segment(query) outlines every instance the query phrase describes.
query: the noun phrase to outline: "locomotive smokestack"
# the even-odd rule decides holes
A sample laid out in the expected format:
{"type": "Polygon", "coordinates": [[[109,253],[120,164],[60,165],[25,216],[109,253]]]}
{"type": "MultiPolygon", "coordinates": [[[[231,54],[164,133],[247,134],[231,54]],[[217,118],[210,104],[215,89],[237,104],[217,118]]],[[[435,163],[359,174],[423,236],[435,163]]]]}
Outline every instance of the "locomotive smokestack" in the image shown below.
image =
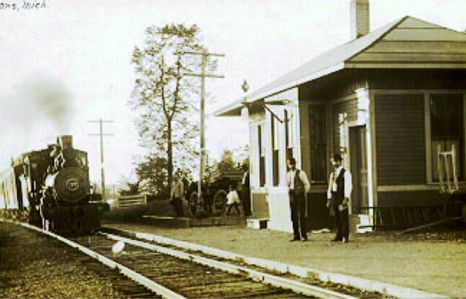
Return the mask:
{"type": "Polygon", "coordinates": [[[72,140],[72,136],[70,135],[63,135],[58,137],[58,143],[62,149],[74,148],[73,147],[72,140]]]}

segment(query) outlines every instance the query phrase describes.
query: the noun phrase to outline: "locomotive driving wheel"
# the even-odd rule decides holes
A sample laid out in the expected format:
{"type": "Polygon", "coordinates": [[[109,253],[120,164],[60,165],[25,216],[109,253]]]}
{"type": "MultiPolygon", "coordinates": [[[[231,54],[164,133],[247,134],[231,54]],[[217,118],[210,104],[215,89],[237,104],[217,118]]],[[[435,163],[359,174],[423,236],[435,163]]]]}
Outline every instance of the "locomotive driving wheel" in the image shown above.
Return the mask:
{"type": "Polygon", "coordinates": [[[193,192],[190,196],[189,201],[190,211],[191,215],[196,217],[197,218],[201,218],[206,217],[210,214],[209,213],[205,208],[204,203],[204,199],[201,194],[200,198],[197,192],[193,192]]]}

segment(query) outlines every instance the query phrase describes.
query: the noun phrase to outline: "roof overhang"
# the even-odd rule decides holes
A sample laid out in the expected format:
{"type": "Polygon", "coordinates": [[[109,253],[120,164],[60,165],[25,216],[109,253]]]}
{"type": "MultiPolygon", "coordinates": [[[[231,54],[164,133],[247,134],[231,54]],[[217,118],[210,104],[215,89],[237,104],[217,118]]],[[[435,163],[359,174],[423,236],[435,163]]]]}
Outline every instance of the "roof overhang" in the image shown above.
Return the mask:
{"type": "Polygon", "coordinates": [[[236,117],[241,115],[241,111],[243,107],[244,100],[238,100],[225,107],[222,108],[214,112],[214,116],[221,117],[230,117],[234,116],[236,117]]]}
{"type": "Polygon", "coordinates": [[[218,117],[231,116],[241,116],[241,110],[245,104],[255,104],[259,101],[265,99],[265,103],[267,97],[270,97],[300,85],[322,77],[339,71],[345,68],[345,63],[340,63],[333,66],[313,72],[308,75],[302,77],[285,79],[287,78],[282,78],[281,82],[277,84],[271,84],[264,87],[255,92],[245,96],[242,100],[238,100],[227,106],[214,112],[214,115],[218,117]]]}

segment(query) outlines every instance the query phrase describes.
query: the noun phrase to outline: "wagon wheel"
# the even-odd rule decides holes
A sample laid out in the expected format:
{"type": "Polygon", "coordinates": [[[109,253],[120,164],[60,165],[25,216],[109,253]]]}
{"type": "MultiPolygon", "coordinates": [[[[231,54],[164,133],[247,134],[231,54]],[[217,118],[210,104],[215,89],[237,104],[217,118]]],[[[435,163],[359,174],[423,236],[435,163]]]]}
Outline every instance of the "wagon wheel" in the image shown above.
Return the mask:
{"type": "Polygon", "coordinates": [[[189,198],[189,207],[191,215],[196,215],[198,203],[198,195],[196,191],[192,192],[189,198]]]}
{"type": "Polygon", "coordinates": [[[223,214],[225,210],[226,204],[227,198],[226,200],[227,194],[224,190],[220,190],[216,192],[213,199],[213,212],[211,212],[215,215],[221,215],[223,214]]]}

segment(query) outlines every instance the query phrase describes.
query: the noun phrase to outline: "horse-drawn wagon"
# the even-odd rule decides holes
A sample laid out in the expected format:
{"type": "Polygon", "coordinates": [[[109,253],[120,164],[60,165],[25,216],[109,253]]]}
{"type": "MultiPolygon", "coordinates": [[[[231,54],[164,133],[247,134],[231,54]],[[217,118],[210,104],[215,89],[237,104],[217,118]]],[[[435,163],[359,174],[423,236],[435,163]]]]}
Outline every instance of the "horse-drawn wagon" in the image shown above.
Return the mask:
{"type": "Polygon", "coordinates": [[[216,179],[211,184],[205,183],[202,186],[201,197],[198,196],[198,183],[193,181],[188,191],[188,196],[190,211],[192,215],[197,217],[218,216],[223,215],[225,211],[227,199],[227,195],[229,191],[229,187],[232,186],[236,188],[236,190],[240,191],[242,187],[241,183],[243,172],[239,168],[238,170],[232,170],[226,171],[218,175],[216,179]]]}

